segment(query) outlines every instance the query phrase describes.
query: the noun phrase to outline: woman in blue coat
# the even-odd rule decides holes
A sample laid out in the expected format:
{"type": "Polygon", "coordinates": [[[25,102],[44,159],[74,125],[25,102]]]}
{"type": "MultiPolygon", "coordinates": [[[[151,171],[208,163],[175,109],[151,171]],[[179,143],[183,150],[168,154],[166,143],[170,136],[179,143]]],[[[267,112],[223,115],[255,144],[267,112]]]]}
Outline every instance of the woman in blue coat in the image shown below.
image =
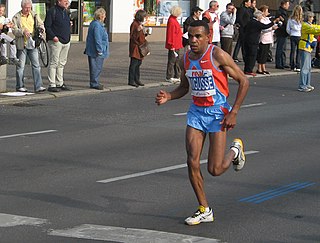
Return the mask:
{"type": "Polygon", "coordinates": [[[95,20],[91,22],[88,30],[88,34],[86,40],[86,45],[85,54],[88,55],[89,68],[90,78],[90,88],[101,90],[103,90],[103,85],[99,81],[99,77],[101,73],[104,61],[104,59],[108,58],[109,54],[109,44],[108,35],[104,26],[104,21],[106,17],[106,11],[102,8],[98,8],[94,13],[95,20]]]}

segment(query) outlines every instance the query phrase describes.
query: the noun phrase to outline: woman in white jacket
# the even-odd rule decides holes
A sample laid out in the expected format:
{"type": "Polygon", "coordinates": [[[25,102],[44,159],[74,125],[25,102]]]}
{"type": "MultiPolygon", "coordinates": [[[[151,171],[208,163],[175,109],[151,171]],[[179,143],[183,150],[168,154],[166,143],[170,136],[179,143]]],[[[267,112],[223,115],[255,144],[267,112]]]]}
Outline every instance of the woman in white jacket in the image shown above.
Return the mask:
{"type": "MultiPolygon", "coordinates": [[[[270,74],[266,69],[266,65],[268,54],[270,50],[270,46],[273,44],[274,38],[273,39],[274,30],[278,28],[279,27],[275,25],[275,26],[262,30],[261,33],[260,37],[258,53],[257,58],[258,68],[256,72],[258,74],[264,74],[262,75],[270,74]]],[[[269,6],[265,5],[262,5],[259,9],[262,13],[263,18],[259,21],[265,24],[267,24],[271,23],[271,21],[268,16],[270,15],[269,10],[269,6]]]]}
{"type": "Polygon", "coordinates": [[[290,67],[292,71],[300,72],[300,52],[298,48],[299,41],[301,36],[301,29],[303,17],[303,11],[301,6],[297,4],[294,8],[292,13],[288,20],[286,28],[287,33],[290,35],[291,50],[290,51],[290,67]]]}

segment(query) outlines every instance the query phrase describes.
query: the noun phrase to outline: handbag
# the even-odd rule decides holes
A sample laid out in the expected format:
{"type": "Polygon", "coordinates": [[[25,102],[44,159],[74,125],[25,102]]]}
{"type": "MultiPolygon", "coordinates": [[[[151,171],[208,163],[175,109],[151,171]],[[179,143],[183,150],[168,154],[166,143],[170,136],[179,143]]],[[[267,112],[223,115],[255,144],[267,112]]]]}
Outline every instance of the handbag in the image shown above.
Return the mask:
{"type": "Polygon", "coordinates": [[[139,51],[141,56],[144,57],[150,54],[150,50],[148,41],[145,41],[144,43],[138,46],[139,51]]]}

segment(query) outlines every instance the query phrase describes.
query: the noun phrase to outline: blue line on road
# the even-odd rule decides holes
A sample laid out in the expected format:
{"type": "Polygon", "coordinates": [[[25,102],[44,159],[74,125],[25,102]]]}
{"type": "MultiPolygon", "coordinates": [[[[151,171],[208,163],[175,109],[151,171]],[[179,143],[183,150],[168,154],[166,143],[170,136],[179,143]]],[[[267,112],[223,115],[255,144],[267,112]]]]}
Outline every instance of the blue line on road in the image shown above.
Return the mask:
{"type": "Polygon", "coordinates": [[[290,192],[296,191],[313,185],[317,183],[309,182],[295,182],[290,184],[289,184],[278,188],[257,194],[254,195],[249,197],[243,198],[238,201],[243,202],[249,202],[257,204],[276,197],[284,195],[290,192]]]}

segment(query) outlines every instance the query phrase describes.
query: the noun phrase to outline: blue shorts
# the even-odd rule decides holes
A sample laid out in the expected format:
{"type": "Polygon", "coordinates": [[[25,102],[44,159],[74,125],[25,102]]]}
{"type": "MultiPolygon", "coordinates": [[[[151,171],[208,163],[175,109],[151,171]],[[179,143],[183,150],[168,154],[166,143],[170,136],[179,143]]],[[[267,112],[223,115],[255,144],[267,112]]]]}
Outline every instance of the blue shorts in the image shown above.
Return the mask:
{"type": "Polygon", "coordinates": [[[206,133],[209,133],[221,131],[221,125],[220,123],[223,119],[226,114],[231,110],[231,106],[227,103],[220,107],[216,106],[202,107],[191,104],[189,110],[187,114],[187,125],[198,130],[200,130],[206,133]]]}

